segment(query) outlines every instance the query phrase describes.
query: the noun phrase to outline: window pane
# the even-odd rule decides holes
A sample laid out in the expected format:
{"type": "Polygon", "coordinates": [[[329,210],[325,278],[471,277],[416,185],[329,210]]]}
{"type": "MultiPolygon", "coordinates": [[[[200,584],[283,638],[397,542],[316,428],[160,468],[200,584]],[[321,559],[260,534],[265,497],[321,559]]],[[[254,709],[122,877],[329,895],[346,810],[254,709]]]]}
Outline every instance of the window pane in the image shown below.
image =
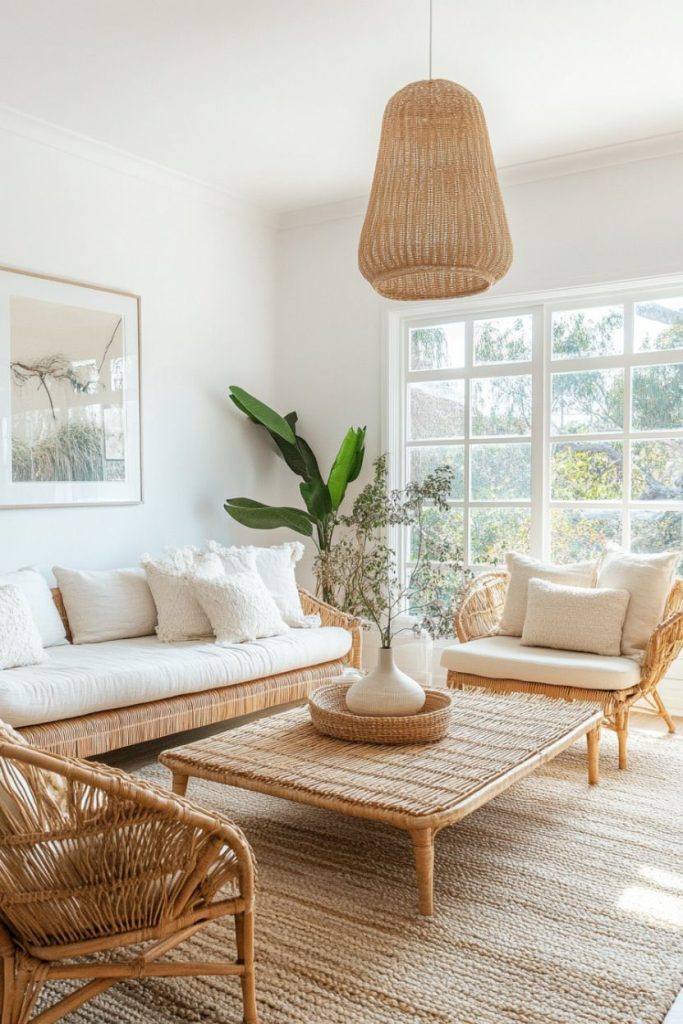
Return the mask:
{"type": "Polygon", "coordinates": [[[452,468],[454,472],[453,483],[450,496],[453,500],[464,500],[464,450],[462,446],[426,446],[422,447],[409,449],[409,481],[420,483],[439,466],[446,464],[452,468]]]}
{"type": "Polygon", "coordinates": [[[506,508],[479,509],[471,509],[470,518],[470,562],[474,564],[501,564],[507,551],[529,552],[530,510],[526,509],[506,508]]]}
{"type": "Polygon", "coordinates": [[[634,430],[657,430],[678,429],[683,427],[683,363],[635,367],[632,372],[632,425],[634,430]]]}
{"type": "Polygon", "coordinates": [[[586,559],[598,555],[604,543],[609,540],[621,542],[621,512],[559,509],[553,509],[551,513],[551,556],[554,561],[563,563],[586,559]]]}
{"type": "Polygon", "coordinates": [[[470,490],[472,500],[530,500],[531,484],[531,444],[488,445],[472,445],[471,452],[471,477],[470,490]]]}
{"type": "Polygon", "coordinates": [[[636,351],[657,351],[683,348],[683,298],[676,299],[653,300],[635,305],[634,338],[636,351]]]}
{"type": "MultiPolygon", "coordinates": [[[[434,561],[454,561],[462,558],[462,552],[464,540],[463,525],[463,514],[461,510],[455,509],[444,512],[431,508],[426,510],[423,521],[424,527],[422,542],[424,548],[423,553],[426,557],[434,561]]],[[[420,546],[420,530],[413,528],[410,532],[410,556],[413,561],[418,557],[420,546]]]]}
{"type": "Polygon", "coordinates": [[[556,312],[552,314],[552,358],[579,358],[591,356],[604,356],[622,353],[624,344],[624,318],[622,306],[609,306],[556,312]]]}
{"type": "Polygon", "coordinates": [[[551,430],[553,434],[566,434],[616,432],[623,430],[623,399],[624,378],[622,369],[559,373],[553,374],[551,380],[551,399],[552,403],[551,430]]]}
{"type": "Polygon", "coordinates": [[[531,434],[532,402],[532,378],[528,375],[511,376],[476,379],[471,382],[471,432],[474,436],[517,435],[527,436],[531,434]]]}
{"type": "Polygon", "coordinates": [[[410,371],[459,368],[465,365],[465,324],[460,322],[439,326],[423,327],[410,330],[410,371]]]}
{"type": "Polygon", "coordinates": [[[623,486],[623,442],[574,442],[552,444],[551,471],[551,499],[559,501],[574,501],[617,500],[622,498],[623,486]]]}
{"type": "Polygon", "coordinates": [[[427,381],[409,385],[409,438],[416,440],[421,439],[459,437],[464,435],[464,380],[455,381],[427,381]]]}
{"type": "Polygon", "coordinates": [[[632,500],[643,500],[678,501],[683,500],[683,439],[672,438],[660,441],[633,442],[632,451],[631,495],[632,500]]]}
{"type": "Polygon", "coordinates": [[[494,319],[479,320],[474,322],[474,364],[485,364],[501,362],[513,362],[530,360],[532,353],[532,315],[528,315],[502,317],[494,319]]]}
{"type": "MultiPolygon", "coordinates": [[[[636,552],[654,553],[667,550],[680,550],[683,546],[683,513],[675,511],[660,511],[652,512],[646,511],[631,513],[631,549],[636,552]]],[[[683,573],[683,559],[678,568],[678,573],[683,573]]]]}

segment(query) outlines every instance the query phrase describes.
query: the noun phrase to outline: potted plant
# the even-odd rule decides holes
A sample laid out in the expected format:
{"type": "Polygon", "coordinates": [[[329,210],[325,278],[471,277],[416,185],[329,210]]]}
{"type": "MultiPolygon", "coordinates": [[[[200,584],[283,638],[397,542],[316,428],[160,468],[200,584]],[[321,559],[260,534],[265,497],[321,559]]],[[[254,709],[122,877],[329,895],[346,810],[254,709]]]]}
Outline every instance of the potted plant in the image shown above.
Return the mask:
{"type": "Polygon", "coordinates": [[[424,689],[396,666],[392,643],[397,634],[414,627],[404,625],[402,618],[409,612],[421,627],[429,626],[433,632],[452,631],[452,609],[470,574],[463,566],[462,551],[437,525],[449,508],[448,502],[453,480],[452,466],[439,466],[420,482],[411,482],[402,490],[388,488],[387,456],[383,455],[374,462],[374,478],[356,498],[350,515],[338,517],[344,533],[324,552],[320,552],[316,561],[317,576],[337,605],[368,620],[376,626],[381,642],[376,669],[349,689],[346,700],[351,710],[373,714],[409,714],[419,710],[424,702],[424,689]],[[407,580],[401,580],[396,554],[387,541],[387,533],[393,526],[411,530],[411,573],[407,580]]]}
{"type": "MultiPolygon", "coordinates": [[[[310,446],[297,432],[298,413],[292,412],[282,416],[243,389],[236,386],[230,386],[229,396],[235,406],[253,422],[266,430],[274,443],[276,452],[302,481],[299,488],[306,509],[287,506],[272,506],[244,497],[227,498],[224,507],[227,513],[240,524],[257,529],[271,529],[286,527],[300,534],[314,539],[319,555],[323,555],[330,549],[340,507],[344,499],[348,485],[359,477],[363,462],[366,428],[349,428],[342,442],[327,478],[323,478],[316,458],[310,446]]],[[[320,587],[324,601],[331,601],[332,595],[323,581],[320,587]]]]}

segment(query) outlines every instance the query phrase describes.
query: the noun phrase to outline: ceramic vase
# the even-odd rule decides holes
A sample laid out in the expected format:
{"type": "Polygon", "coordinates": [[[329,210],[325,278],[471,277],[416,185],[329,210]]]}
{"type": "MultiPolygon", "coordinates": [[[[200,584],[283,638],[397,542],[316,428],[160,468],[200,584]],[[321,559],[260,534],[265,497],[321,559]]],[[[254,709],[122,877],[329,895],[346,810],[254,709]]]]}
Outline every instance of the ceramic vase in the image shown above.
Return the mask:
{"type": "Polygon", "coordinates": [[[381,716],[400,716],[414,714],[420,711],[425,701],[425,691],[417,682],[398,668],[395,663],[393,650],[389,648],[381,648],[378,653],[378,662],[375,669],[350,687],[346,695],[346,703],[349,710],[355,714],[381,716]]]}

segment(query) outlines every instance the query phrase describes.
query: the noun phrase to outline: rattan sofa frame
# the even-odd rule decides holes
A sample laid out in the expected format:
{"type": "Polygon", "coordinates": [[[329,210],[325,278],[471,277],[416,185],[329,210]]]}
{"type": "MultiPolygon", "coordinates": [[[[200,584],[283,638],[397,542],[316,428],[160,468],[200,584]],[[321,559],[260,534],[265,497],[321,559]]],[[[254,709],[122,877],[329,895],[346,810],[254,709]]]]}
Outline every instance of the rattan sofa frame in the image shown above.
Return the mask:
{"type": "MultiPolygon", "coordinates": [[[[683,578],[677,578],[668,595],[662,620],[650,637],[641,666],[641,676],[637,686],[617,691],[597,690],[509,679],[498,679],[449,670],[447,676],[448,686],[457,690],[472,686],[500,693],[516,692],[542,694],[548,697],[588,701],[600,704],[604,712],[604,724],[617,733],[619,768],[626,768],[628,763],[627,747],[630,710],[637,701],[645,700],[656,714],[662,717],[671,733],[677,729],[657,689],[671,665],[683,648],[683,578]]],[[[507,571],[482,573],[473,580],[466,590],[454,618],[455,633],[461,643],[494,634],[503,610],[509,577],[507,571]]]]}
{"type": "MultiPolygon", "coordinates": [[[[304,614],[319,614],[323,626],[338,626],[350,632],[352,641],[351,649],[345,658],[251,681],[90,714],[58,721],[23,727],[17,729],[30,744],[50,752],[78,757],[88,757],[123,747],[156,739],[178,732],[203,727],[274,707],[304,700],[310,691],[336,674],[346,665],[361,668],[362,623],[359,618],[343,613],[304,590],[299,590],[304,614]]],[[[70,638],[68,619],[59,589],[52,592],[70,638]]]]}
{"type": "Polygon", "coordinates": [[[239,828],[223,817],[206,812],[161,787],[135,779],[116,769],[50,754],[12,742],[0,742],[0,756],[17,779],[23,796],[20,825],[0,831],[0,957],[2,962],[0,1024],[52,1024],[122,979],[206,975],[234,976],[241,981],[245,1024],[257,1024],[254,976],[254,861],[248,842],[239,828]],[[236,958],[219,962],[160,960],[212,920],[231,915],[235,922],[236,958]],[[32,1017],[36,1004],[46,982],[80,979],[82,985],[32,1017]],[[136,947],[127,958],[116,952],[131,946],[136,947]],[[55,779],[61,789],[55,800],[55,779]]]}

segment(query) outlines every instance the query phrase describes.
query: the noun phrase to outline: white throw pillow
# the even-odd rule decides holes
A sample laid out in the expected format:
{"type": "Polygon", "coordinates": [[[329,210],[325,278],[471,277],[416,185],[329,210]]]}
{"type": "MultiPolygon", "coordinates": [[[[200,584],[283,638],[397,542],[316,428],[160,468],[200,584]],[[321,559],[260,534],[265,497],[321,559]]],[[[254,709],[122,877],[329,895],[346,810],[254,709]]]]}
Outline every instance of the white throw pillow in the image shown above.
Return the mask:
{"type": "Polygon", "coordinates": [[[535,646],[592,653],[605,656],[620,656],[622,629],[630,598],[628,590],[565,586],[533,578],[528,583],[527,611],[521,641],[522,646],[535,646]]]}
{"type": "Polygon", "coordinates": [[[320,626],[320,616],[308,616],[304,614],[299,596],[295,572],[295,567],[304,554],[304,545],[299,542],[291,542],[269,547],[257,547],[253,546],[225,548],[216,542],[210,542],[206,550],[218,554],[224,562],[226,572],[230,572],[229,560],[244,554],[251,554],[258,574],[273,598],[286,624],[295,628],[308,628],[320,626]]]}
{"type": "Polygon", "coordinates": [[[40,571],[30,566],[11,573],[0,576],[0,586],[9,585],[16,585],[22,590],[27,599],[33,618],[41,636],[43,648],[67,644],[68,641],[64,624],[54,602],[48,583],[40,571]]]}
{"type": "Polygon", "coordinates": [[[510,577],[503,611],[497,632],[504,635],[521,636],[526,615],[528,582],[532,578],[542,579],[559,584],[586,588],[594,586],[598,562],[592,561],[562,565],[543,562],[532,557],[516,553],[507,553],[506,564],[510,577]]]}
{"type": "Polygon", "coordinates": [[[207,638],[213,635],[211,624],[193,592],[191,579],[195,574],[209,578],[223,574],[222,562],[216,555],[200,552],[192,547],[166,553],[161,559],[154,560],[148,555],[142,555],[141,564],[146,574],[158,615],[157,635],[162,642],[172,642],[207,638]]]}
{"type": "Polygon", "coordinates": [[[38,664],[46,660],[41,637],[31,611],[29,603],[22,589],[16,584],[0,586],[0,670],[38,664]]]}
{"type": "Polygon", "coordinates": [[[62,595],[70,626],[74,644],[92,643],[150,635],[154,633],[157,621],[156,608],[144,570],[140,568],[133,568],[99,571],[86,571],[55,567],[53,571],[62,595]]]}
{"type": "Polygon", "coordinates": [[[608,544],[599,567],[597,586],[628,590],[631,598],[623,629],[621,648],[623,654],[641,662],[650,637],[662,618],[667,597],[673,583],[673,579],[681,552],[667,552],[656,554],[627,553],[614,544],[608,544]]]}
{"type": "Polygon", "coordinates": [[[289,628],[282,618],[275,602],[259,576],[254,572],[245,572],[209,579],[198,576],[190,577],[193,592],[210,621],[218,645],[227,646],[287,632],[289,628]]]}

